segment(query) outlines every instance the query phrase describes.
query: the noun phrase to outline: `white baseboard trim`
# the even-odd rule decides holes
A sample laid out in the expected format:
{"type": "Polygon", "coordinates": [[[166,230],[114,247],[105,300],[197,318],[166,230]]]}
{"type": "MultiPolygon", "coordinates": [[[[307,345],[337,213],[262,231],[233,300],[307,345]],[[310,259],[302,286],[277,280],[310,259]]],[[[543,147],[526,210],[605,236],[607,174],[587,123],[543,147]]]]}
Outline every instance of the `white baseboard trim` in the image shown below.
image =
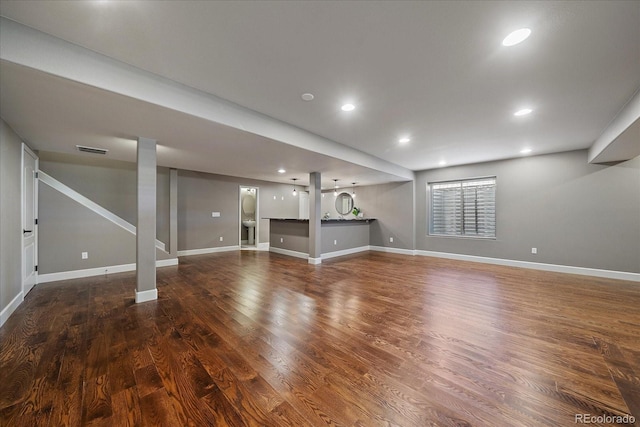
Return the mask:
{"type": "Polygon", "coordinates": [[[235,245],[229,246],[207,248],[178,251],[177,254],[179,256],[186,256],[207,254],[221,252],[225,252],[238,250],[242,249],[240,245],[235,245]]]}
{"type": "MultiPolygon", "coordinates": [[[[123,272],[136,271],[136,263],[127,264],[101,267],[99,267],[88,269],[42,274],[38,276],[38,283],[45,283],[79,278],[90,277],[123,272]]],[[[178,265],[178,261],[177,257],[172,259],[160,260],[156,260],[156,267],[162,267],[178,265]]]]}
{"type": "Polygon", "coordinates": [[[141,303],[149,301],[156,300],[158,296],[157,289],[152,289],[144,291],[140,292],[136,291],[135,298],[135,302],[137,303],[141,303]]]}
{"type": "Polygon", "coordinates": [[[270,243],[268,242],[261,242],[263,243],[258,243],[257,248],[257,250],[262,251],[269,251],[270,245],[270,243]]]}
{"type": "Polygon", "coordinates": [[[313,265],[317,265],[322,263],[322,257],[320,258],[316,258],[308,257],[308,263],[313,265]]]}
{"type": "Polygon", "coordinates": [[[274,247],[270,246],[269,248],[269,252],[272,252],[280,254],[304,259],[308,259],[309,257],[307,253],[300,252],[291,250],[274,247]]]}
{"type": "Polygon", "coordinates": [[[6,322],[13,312],[17,309],[24,299],[24,296],[21,290],[4,309],[0,313],[0,328],[6,322]]]}
{"type": "Polygon", "coordinates": [[[371,246],[362,246],[360,247],[352,248],[325,253],[321,254],[321,259],[328,259],[341,256],[353,254],[363,252],[370,250],[371,246]]]}
{"type": "Polygon", "coordinates": [[[170,258],[172,259],[158,260],[156,262],[156,267],[161,267],[174,266],[179,264],[179,262],[177,258],[170,258]]]}
{"type": "Polygon", "coordinates": [[[374,246],[369,246],[370,250],[379,252],[392,253],[405,255],[409,255],[411,256],[416,255],[416,251],[410,249],[394,248],[390,247],[374,246]]]}
{"type": "Polygon", "coordinates": [[[458,260],[500,265],[562,273],[582,275],[622,280],[640,282],[640,274],[636,273],[580,267],[541,263],[504,259],[468,255],[439,252],[416,250],[416,255],[437,257],[458,260]]]}

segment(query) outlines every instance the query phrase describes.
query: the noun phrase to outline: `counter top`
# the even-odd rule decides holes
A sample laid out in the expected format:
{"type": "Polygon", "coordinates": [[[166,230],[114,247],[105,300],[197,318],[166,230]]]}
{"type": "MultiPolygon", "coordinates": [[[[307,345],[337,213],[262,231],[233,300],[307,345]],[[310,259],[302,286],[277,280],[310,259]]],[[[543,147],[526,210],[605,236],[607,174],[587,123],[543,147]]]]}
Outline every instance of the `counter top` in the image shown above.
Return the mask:
{"type": "MultiPolygon", "coordinates": [[[[365,223],[375,220],[375,218],[358,218],[348,219],[332,218],[327,219],[321,219],[321,223],[349,223],[356,222],[360,223],[364,222],[365,223]]],[[[272,220],[287,221],[291,221],[308,222],[310,219],[286,218],[262,218],[265,219],[272,220]]]]}

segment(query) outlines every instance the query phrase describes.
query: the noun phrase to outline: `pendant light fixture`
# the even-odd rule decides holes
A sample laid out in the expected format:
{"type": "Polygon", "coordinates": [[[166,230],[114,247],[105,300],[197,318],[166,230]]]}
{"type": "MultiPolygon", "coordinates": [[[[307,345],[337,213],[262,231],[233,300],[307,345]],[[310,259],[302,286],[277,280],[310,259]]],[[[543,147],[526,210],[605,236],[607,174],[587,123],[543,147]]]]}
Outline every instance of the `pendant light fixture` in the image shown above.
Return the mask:
{"type": "Polygon", "coordinates": [[[294,182],[294,186],[293,191],[292,193],[294,197],[297,196],[296,184],[297,178],[292,178],[293,182],[294,182]]]}
{"type": "Polygon", "coordinates": [[[356,182],[353,182],[352,185],[352,195],[351,193],[352,198],[355,198],[356,196],[355,189],[354,185],[355,187],[356,182]]]}
{"type": "Polygon", "coordinates": [[[338,179],[333,179],[334,183],[334,196],[337,196],[338,194],[337,188],[338,190],[337,183],[338,179]]]}

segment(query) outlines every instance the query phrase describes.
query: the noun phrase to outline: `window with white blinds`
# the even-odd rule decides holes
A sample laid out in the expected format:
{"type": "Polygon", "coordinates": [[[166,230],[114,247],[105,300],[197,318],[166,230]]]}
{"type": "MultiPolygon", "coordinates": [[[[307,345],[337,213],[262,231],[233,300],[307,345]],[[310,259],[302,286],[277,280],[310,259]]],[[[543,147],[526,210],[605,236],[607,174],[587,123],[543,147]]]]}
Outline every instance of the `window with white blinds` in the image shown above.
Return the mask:
{"type": "Polygon", "coordinates": [[[495,207],[496,177],[478,179],[431,183],[429,185],[431,198],[429,232],[433,235],[478,237],[487,238],[496,238],[496,211],[495,207]]]}

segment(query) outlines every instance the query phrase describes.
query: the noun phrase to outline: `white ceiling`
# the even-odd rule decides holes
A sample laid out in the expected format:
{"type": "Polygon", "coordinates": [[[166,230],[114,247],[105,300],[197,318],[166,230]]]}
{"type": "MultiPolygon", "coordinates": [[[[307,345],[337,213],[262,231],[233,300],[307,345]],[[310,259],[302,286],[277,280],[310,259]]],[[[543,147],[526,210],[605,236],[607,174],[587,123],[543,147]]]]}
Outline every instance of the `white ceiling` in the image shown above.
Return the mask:
{"type": "Polygon", "coordinates": [[[341,184],[355,182],[368,184],[401,180],[398,177],[310,151],[284,144],[255,134],[117,94],[50,75],[39,71],[2,61],[0,108],[14,129],[25,130],[36,149],[77,154],[76,145],[105,148],[109,150],[108,157],[118,160],[135,161],[137,135],[151,135],[158,140],[158,165],[163,166],[271,181],[290,182],[290,177],[299,177],[299,184],[307,184],[310,167],[326,176],[323,185],[333,185],[332,176],[343,177],[341,184]],[[285,166],[289,172],[280,176],[276,170],[285,166]]]}
{"type": "MultiPolygon", "coordinates": [[[[436,167],[443,160],[452,165],[516,157],[525,146],[537,154],[589,148],[640,87],[640,1],[470,2],[357,2],[291,1],[285,2],[91,1],[1,1],[0,15],[154,74],[219,97],[311,133],[414,171],[436,167]],[[500,44],[507,33],[522,26],[532,28],[532,36],[521,44],[507,49],[500,44]],[[518,118],[511,114],[524,105],[535,109],[530,116],[518,118]],[[358,109],[346,114],[338,107],[350,99],[358,109]],[[299,96],[306,91],[315,94],[315,101],[305,103],[299,96]],[[403,147],[396,142],[401,135],[411,135],[412,141],[403,147]]],[[[36,149],[64,151],[79,142],[85,145],[110,146],[114,154],[132,160],[123,141],[121,152],[110,138],[159,135],[159,161],[168,166],[280,181],[318,169],[331,184],[331,178],[368,183],[407,179],[386,171],[381,172],[275,140],[33,70],[2,61],[1,116],[36,149]],[[290,171],[285,178],[274,172],[281,165],[290,171]],[[64,106],[51,100],[65,98],[64,106]]]]}

